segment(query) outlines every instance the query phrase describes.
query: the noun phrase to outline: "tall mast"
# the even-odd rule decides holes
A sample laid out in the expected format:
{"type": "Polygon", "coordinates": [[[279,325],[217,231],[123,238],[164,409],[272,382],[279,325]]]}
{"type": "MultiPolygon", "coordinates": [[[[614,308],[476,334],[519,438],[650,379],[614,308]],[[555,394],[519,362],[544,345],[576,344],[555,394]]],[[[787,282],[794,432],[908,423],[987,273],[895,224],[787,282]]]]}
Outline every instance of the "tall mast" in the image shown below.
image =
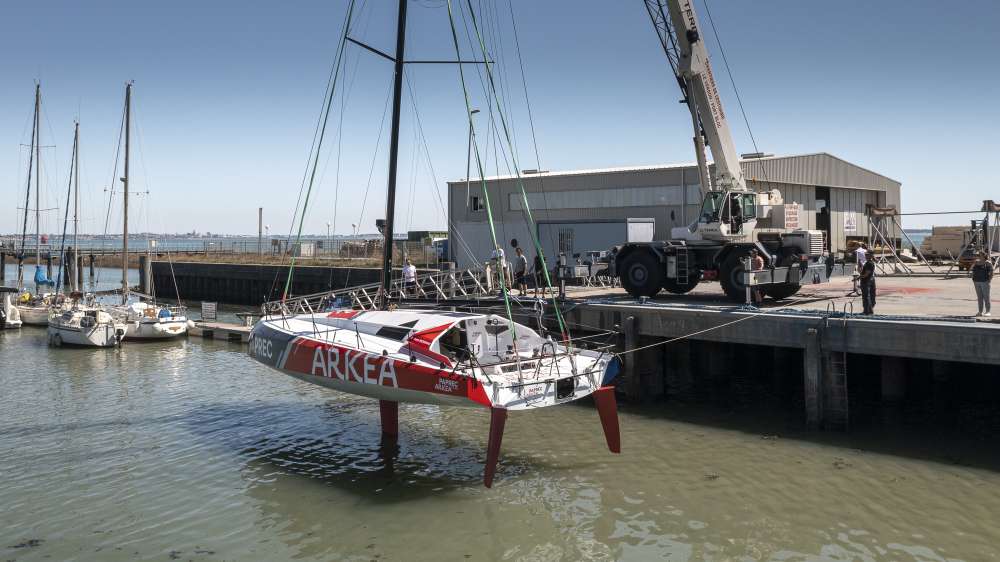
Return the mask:
{"type": "Polygon", "coordinates": [[[73,232],[73,253],[74,263],[72,269],[72,274],[71,287],[73,291],[79,290],[77,283],[78,275],[77,268],[80,263],[77,259],[79,255],[78,236],[78,231],[79,185],[79,121],[75,122],[73,164],[74,174],[74,215],[73,219],[74,223],[73,232]]]}
{"type": "Polygon", "coordinates": [[[121,179],[123,186],[123,240],[122,263],[122,300],[123,304],[127,304],[128,294],[128,281],[127,277],[128,267],[128,210],[129,188],[129,167],[130,145],[130,117],[131,91],[132,83],[128,82],[126,86],[125,107],[125,142],[124,175],[121,179]]]}
{"type": "Polygon", "coordinates": [[[41,144],[40,139],[40,107],[41,103],[40,88],[40,84],[36,84],[35,115],[36,142],[35,145],[35,165],[36,205],[35,209],[36,227],[36,267],[40,267],[41,262],[40,257],[41,242],[40,223],[40,148],[41,144]]]}
{"type": "Polygon", "coordinates": [[[29,166],[27,172],[27,181],[24,210],[24,215],[20,248],[20,252],[21,258],[18,259],[18,265],[17,284],[19,288],[23,280],[23,258],[25,251],[28,228],[28,219],[30,210],[31,178],[34,162],[34,147],[37,140],[37,118],[40,106],[40,83],[36,83],[35,98],[34,117],[32,121],[32,129],[31,144],[29,148],[29,166]]]}
{"type": "Polygon", "coordinates": [[[394,65],[394,77],[393,108],[391,128],[385,227],[384,228],[384,246],[382,276],[382,295],[380,303],[383,310],[388,307],[391,284],[393,236],[397,172],[397,162],[399,142],[399,128],[404,60],[407,0],[399,0],[396,51],[394,65]]]}

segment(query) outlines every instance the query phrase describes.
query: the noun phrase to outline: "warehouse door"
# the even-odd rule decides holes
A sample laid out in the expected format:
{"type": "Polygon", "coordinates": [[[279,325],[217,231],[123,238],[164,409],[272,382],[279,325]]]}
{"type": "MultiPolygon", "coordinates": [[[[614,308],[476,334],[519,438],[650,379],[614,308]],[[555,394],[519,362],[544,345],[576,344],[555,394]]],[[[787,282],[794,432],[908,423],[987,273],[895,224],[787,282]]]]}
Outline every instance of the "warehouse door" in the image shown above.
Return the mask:
{"type": "Polygon", "coordinates": [[[828,250],[833,248],[831,236],[831,191],[829,187],[816,186],[815,190],[816,210],[816,229],[824,232],[824,239],[828,250]]]}

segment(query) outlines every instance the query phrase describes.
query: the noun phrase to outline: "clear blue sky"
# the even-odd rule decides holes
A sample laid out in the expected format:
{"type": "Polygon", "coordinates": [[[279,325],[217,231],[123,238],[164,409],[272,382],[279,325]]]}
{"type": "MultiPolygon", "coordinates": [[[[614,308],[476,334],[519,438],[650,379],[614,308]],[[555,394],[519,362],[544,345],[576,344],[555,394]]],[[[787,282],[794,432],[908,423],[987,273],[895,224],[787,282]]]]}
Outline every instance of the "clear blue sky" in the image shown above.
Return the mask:
{"type": "MultiPolygon", "coordinates": [[[[85,231],[102,232],[125,80],[134,80],[139,139],[133,170],[133,188],[151,192],[140,199],[131,230],[255,233],[257,206],[263,206],[272,234],[288,231],[347,1],[82,2],[78,1],[5,2],[0,28],[0,192],[0,232],[17,232],[25,172],[34,80],[41,79],[44,99],[43,144],[57,146],[43,150],[46,207],[64,199],[73,119],[81,117],[85,231]]],[[[977,208],[983,198],[1000,198],[989,169],[1000,156],[1000,65],[1000,3],[993,1],[759,1],[709,0],[761,151],[785,154],[826,151],[901,181],[905,211],[929,211],[977,208]]],[[[692,161],[690,123],[640,0],[513,0],[543,168],[551,170],[692,161]]],[[[321,234],[330,220],[342,234],[361,220],[361,232],[372,232],[375,218],[383,216],[386,142],[383,136],[367,202],[364,197],[391,76],[390,64],[352,47],[347,62],[349,92],[344,120],[339,194],[335,210],[336,142],[328,142],[322,161],[330,160],[314,197],[305,231],[321,234]]],[[[446,220],[433,191],[465,174],[465,109],[455,66],[423,66],[408,68],[437,183],[421,157],[414,166],[414,119],[408,94],[404,102],[398,228],[440,228],[446,220]]],[[[521,168],[536,167],[506,0],[472,3],[493,15],[503,47],[495,55],[506,74],[521,168]]],[[[410,3],[408,51],[412,58],[452,58],[454,54],[442,0],[417,0],[410,3]]],[[[391,52],[396,8],[387,0],[370,0],[356,22],[356,36],[391,52]]],[[[740,152],[752,150],[713,36],[709,44],[740,152]]],[[[471,76],[476,105],[485,108],[477,78],[471,76]]],[[[48,213],[42,227],[57,231],[56,213],[48,213]]],[[[927,226],[932,219],[914,219],[909,226],[927,226]]],[[[703,25],[708,26],[703,2],[698,0],[703,25]]]]}

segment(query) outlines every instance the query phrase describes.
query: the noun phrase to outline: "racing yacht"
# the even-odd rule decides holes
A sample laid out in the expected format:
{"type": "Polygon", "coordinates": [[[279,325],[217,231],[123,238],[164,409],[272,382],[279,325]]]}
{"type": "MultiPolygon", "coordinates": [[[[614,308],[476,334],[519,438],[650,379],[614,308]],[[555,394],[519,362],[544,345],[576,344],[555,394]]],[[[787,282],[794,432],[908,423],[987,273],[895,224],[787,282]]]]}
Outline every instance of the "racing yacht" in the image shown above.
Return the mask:
{"type": "Polygon", "coordinates": [[[265,316],[251,330],[248,352],[257,361],[296,378],[328,388],[379,400],[383,433],[391,437],[398,435],[398,402],[489,408],[492,413],[484,484],[492,486],[507,410],[528,410],[562,404],[594,395],[608,446],[613,453],[621,450],[613,383],[621,361],[611,353],[570,348],[523,325],[498,315],[401,309],[373,311],[341,309],[315,314],[265,316]]]}

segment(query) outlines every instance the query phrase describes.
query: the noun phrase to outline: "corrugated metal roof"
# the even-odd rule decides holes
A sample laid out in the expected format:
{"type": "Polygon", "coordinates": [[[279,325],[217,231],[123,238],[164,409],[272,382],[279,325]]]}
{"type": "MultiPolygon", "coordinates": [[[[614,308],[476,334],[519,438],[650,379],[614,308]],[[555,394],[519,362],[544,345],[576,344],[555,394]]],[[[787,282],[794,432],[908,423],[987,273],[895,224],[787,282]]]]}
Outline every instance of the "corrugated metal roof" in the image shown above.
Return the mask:
{"type": "MultiPolygon", "coordinates": [[[[762,182],[770,182],[860,189],[885,190],[897,189],[902,185],[898,181],[824,152],[798,155],[772,156],[740,161],[747,179],[762,182]]],[[[619,167],[563,171],[546,171],[539,173],[522,174],[522,178],[583,176],[600,174],[685,169],[696,169],[696,163],[619,167]]],[[[516,179],[516,175],[487,176],[486,181],[494,181],[516,179]]],[[[465,184],[465,179],[450,181],[449,184],[465,184]]]]}

